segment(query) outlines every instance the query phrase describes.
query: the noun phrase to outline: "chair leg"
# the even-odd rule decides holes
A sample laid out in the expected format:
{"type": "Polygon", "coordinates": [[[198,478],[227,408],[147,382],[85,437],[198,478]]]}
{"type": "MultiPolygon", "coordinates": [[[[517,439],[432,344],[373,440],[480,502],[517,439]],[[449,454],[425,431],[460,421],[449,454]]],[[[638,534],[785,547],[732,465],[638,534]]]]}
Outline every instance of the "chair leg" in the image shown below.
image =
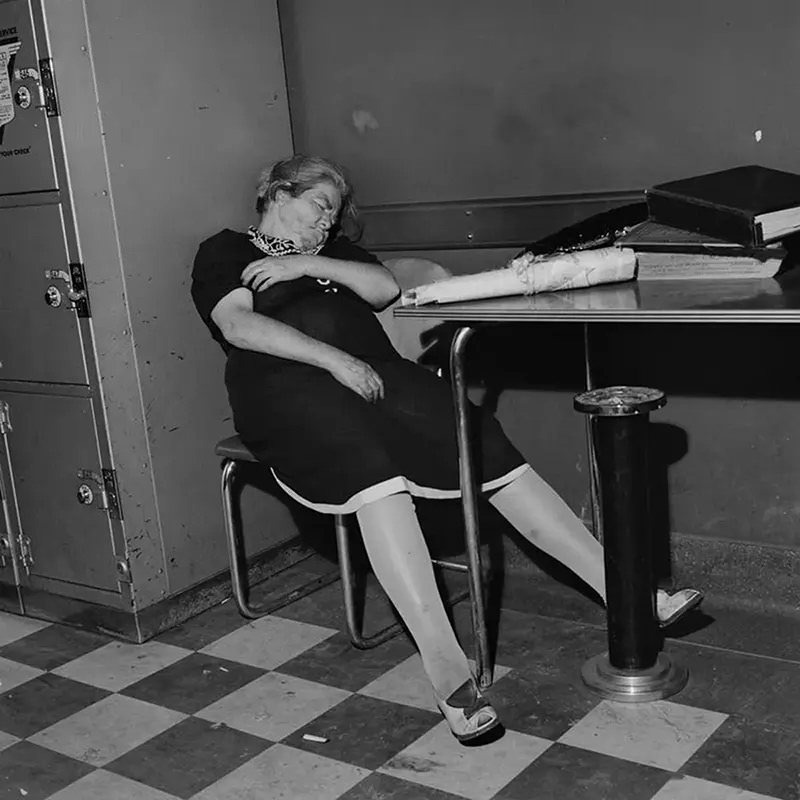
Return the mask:
{"type": "Polygon", "coordinates": [[[221,488],[224,522],[230,565],[232,588],[235,601],[239,611],[246,618],[255,619],[270,613],[333,582],[339,578],[339,573],[335,571],[325,574],[279,596],[265,603],[252,605],[248,601],[249,587],[243,537],[236,523],[233,494],[233,485],[239,463],[232,459],[223,459],[221,488]]]}
{"type": "Polygon", "coordinates": [[[335,527],[342,589],[348,633],[352,644],[357,648],[364,650],[373,648],[398,635],[403,629],[399,623],[392,624],[366,637],[357,622],[355,610],[353,569],[350,554],[349,532],[343,515],[335,515],[335,527]]]}

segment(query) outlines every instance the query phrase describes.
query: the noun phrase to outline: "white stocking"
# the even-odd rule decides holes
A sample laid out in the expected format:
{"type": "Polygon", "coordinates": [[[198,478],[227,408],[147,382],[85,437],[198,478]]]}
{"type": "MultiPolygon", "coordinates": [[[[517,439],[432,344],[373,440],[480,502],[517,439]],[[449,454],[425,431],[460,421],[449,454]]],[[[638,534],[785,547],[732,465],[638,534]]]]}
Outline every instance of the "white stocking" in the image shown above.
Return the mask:
{"type": "Polygon", "coordinates": [[[418,521],[411,496],[405,493],[388,496],[365,505],[356,513],[368,557],[379,582],[407,626],[420,652],[424,667],[438,697],[444,701],[458,688],[472,677],[466,657],[458,642],[445,610],[435,578],[428,548],[418,521]]]}
{"type": "Polygon", "coordinates": [[[529,469],[490,497],[489,502],[530,542],[569,568],[593,588],[605,603],[605,577],[603,548],[564,501],[533,469],[529,469]]]}

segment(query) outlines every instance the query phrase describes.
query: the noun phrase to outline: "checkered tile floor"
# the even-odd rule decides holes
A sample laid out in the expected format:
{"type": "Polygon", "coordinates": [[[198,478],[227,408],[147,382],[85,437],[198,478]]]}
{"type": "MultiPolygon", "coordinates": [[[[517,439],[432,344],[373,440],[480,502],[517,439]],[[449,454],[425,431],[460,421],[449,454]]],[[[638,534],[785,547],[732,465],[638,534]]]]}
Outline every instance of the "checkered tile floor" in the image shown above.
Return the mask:
{"type": "MultiPolygon", "coordinates": [[[[230,601],[141,646],[126,644],[66,627],[0,613],[0,797],[30,800],[270,800],[383,800],[531,800],[755,800],[800,799],[800,663],[790,658],[748,655],[724,646],[669,640],[666,650],[690,668],[691,684],[671,700],[630,706],[600,700],[583,688],[578,674],[585,659],[604,649],[604,632],[600,624],[530,614],[507,608],[499,614],[496,681],[488,693],[506,724],[503,737],[481,749],[459,746],[440,719],[413,647],[402,637],[366,653],[352,649],[344,635],[337,584],[250,624],[239,616],[230,601]]],[[[458,631],[468,639],[467,609],[455,609],[458,631]]]]}

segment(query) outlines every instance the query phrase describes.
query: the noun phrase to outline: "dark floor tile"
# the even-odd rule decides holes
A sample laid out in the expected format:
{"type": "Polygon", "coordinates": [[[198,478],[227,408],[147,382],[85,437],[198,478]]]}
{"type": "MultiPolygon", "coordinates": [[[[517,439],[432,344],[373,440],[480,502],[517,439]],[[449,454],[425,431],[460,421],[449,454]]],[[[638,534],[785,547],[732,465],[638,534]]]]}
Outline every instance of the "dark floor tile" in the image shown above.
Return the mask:
{"type": "Polygon", "coordinates": [[[93,767],[31,743],[22,741],[0,752],[0,800],[43,800],[89,773],[95,771],[93,767]]]}
{"type": "MultiPolygon", "coordinates": [[[[533,666],[552,667],[570,670],[573,674],[579,674],[580,668],[585,660],[607,649],[606,630],[591,625],[544,617],[503,609],[497,625],[495,662],[505,666],[524,668],[533,666]]],[[[469,608],[464,603],[455,607],[456,627],[466,648],[471,638],[465,633],[470,629],[469,608]]]]}
{"type": "Polygon", "coordinates": [[[374,769],[380,766],[429,730],[441,720],[440,716],[431,712],[355,694],[283,740],[285,744],[363,767],[374,769]],[[306,733],[322,736],[329,740],[324,744],[306,741],[302,737],[306,733]]]}
{"type": "Polygon", "coordinates": [[[507,729],[552,740],[556,740],[598,704],[600,698],[590,693],[581,682],[578,665],[573,669],[564,669],[557,666],[534,666],[515,670],[487,690],[487,694],[507,729]]]}
{"type": "Polygon", "coordinates": [[[414,646],[404,633],[375,648],[366,651],[355,648],[346,634],[338,633],[280,666],[280,672],[324,684],[352,691],[357,691],[410,656],[416,651],[414,646]]]}
{"type": "MultiPolygon", "coordinates": [[[[346,631],[346,619],[341,584],[336,582],[275,612],[275,616],[346,631]]],[[[361,623],[362,633],[368,635],[389,624],[396,622],[397,618],[388,599],[372,576],[369,576],[366,590],[359,586],[355,593],[356,612],[361,623]]]]}
{"type": "Polygon", "coordinates": [[[454,795],[434,788],[408,782],[392,776],[377,773],[373,773],[347,792],[339,797],[338,800],[463,800],[462,795],[454,795]]]}
{"type": "Polygon", "coordinates": [[[229,661],[205,654],[194,653],[122,690],[122,694],[189,714],[194,713],[264,674],[266,670],[240,663],[229,661]]]}
{"type": "Polygon", "coordinates": [[[688,775],[785,800],[796,800],[800,795],[800,733],[773,726],[750,722],[738,716],[733,716],[724,722],[703,746],[690,759],[680,771],[688,775]]]}
{"type": "Polygon", "coordinates": [[[0,696],[0,729],[20,738],[25,738],[91,705],[109,695],[105,690],[52,674],[45,673],[15,688],[0,696]]]}
{"type": "MultiPolygon", "coordinates": [[[[714,603],[712,599],[707,599],[701,607],[708,623],[698,629],[686,632],[681,637],[682,641],[713,646],[717,648],[800,662],[800,616],[755,610],[735,608],[714,603]]],[[[670,633],[682,632],[679,622],[670,633]]]]}
{"type": "Polygon", "coordinates": [[[800,733],[800,664],[779,663],[768,661],[765,670],[768,674],[759,683],[742,681],[742,685],[757,688],[749,698],[742,697],[740,692],[742,707],[739,713],[749,720],[794,731],[800,733]]]}
{"type": "MultiPolygon", "coordinates": [[[[158,641],[190,649],[198,650],[247,624],[250,620],[241,615],[233,598],[229,597],[225,601],[190,619],[176,627],[157,636],[158,641]]],[[[334,571],[338,574],[335,566],[325,559],[314,556],[292,565],[266,578],[253,586],[248,601],[252,606],[268,605],[284,598],[294,590],[323,575],[334,571]]]]}
{"type": "Polygon", "coordinates": [[[664,651],[678,664],[687,668],[690,680],[682,691],[670,698],[672,701],[728,714],[738,714],[753,721],[778,723],[787,722],[800,727],[800,665],[788,665],[784,662],[720,649],[667,641],[664,651]],[[743,693],[743,687],[749,688],[743,693]]]}
{"type": "Polygon", "coordinates": [[[256,756],[270,745],[268,741],[228,727],[220,723],[213,723],[190,717],[108,764],[105,769],[182,798],[188,798],[256,756]]]}
{"type": "Polygon", "coordinates": [[[228,598],[222,603],[211,608],[171,629],[159,634],[154,641],[198,651],[250,622],[240,614],[235,603],[232,598],[228,598]]]}
{"type": "Polygon", "coordinates": [[[574,583],[560,582],[545,574],[537,575],[527,571],[521,572],[510,571],[503,576],[502,583],[501,604],[504,609],[604,627],[606,623],[606,612],[601,602],[591,594],[591,590],[582,585],[575,578],[574,583]]]}
{"type": "Polygon", "coordinates": [[[101,635],[63,625],[53,624],[6,645],[0,648],[0,657],[5,658],[45,670],[51,670],[109,643],[112,639],[101,635]]]}
{"type": "Polygon", "coordinates": [[[493,800],[603,800],[649,800],[673,776],[670,772],[592,752],[555,743],[494,796],[493,800]]]}

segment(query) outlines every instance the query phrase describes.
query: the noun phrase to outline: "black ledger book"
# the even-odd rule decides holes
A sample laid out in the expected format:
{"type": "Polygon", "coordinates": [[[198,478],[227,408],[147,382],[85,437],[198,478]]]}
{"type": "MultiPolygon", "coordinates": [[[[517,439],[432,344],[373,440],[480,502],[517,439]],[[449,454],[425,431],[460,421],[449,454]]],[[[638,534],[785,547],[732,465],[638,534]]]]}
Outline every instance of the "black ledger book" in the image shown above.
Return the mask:
{"type": "Polygon", "coordinates": [[[657,184],[645,192],[649,218],[657,222],[753,247],[758,247],[800,230],[800,175],[757,165],[747,165],[693,177],[657,184]]]}

